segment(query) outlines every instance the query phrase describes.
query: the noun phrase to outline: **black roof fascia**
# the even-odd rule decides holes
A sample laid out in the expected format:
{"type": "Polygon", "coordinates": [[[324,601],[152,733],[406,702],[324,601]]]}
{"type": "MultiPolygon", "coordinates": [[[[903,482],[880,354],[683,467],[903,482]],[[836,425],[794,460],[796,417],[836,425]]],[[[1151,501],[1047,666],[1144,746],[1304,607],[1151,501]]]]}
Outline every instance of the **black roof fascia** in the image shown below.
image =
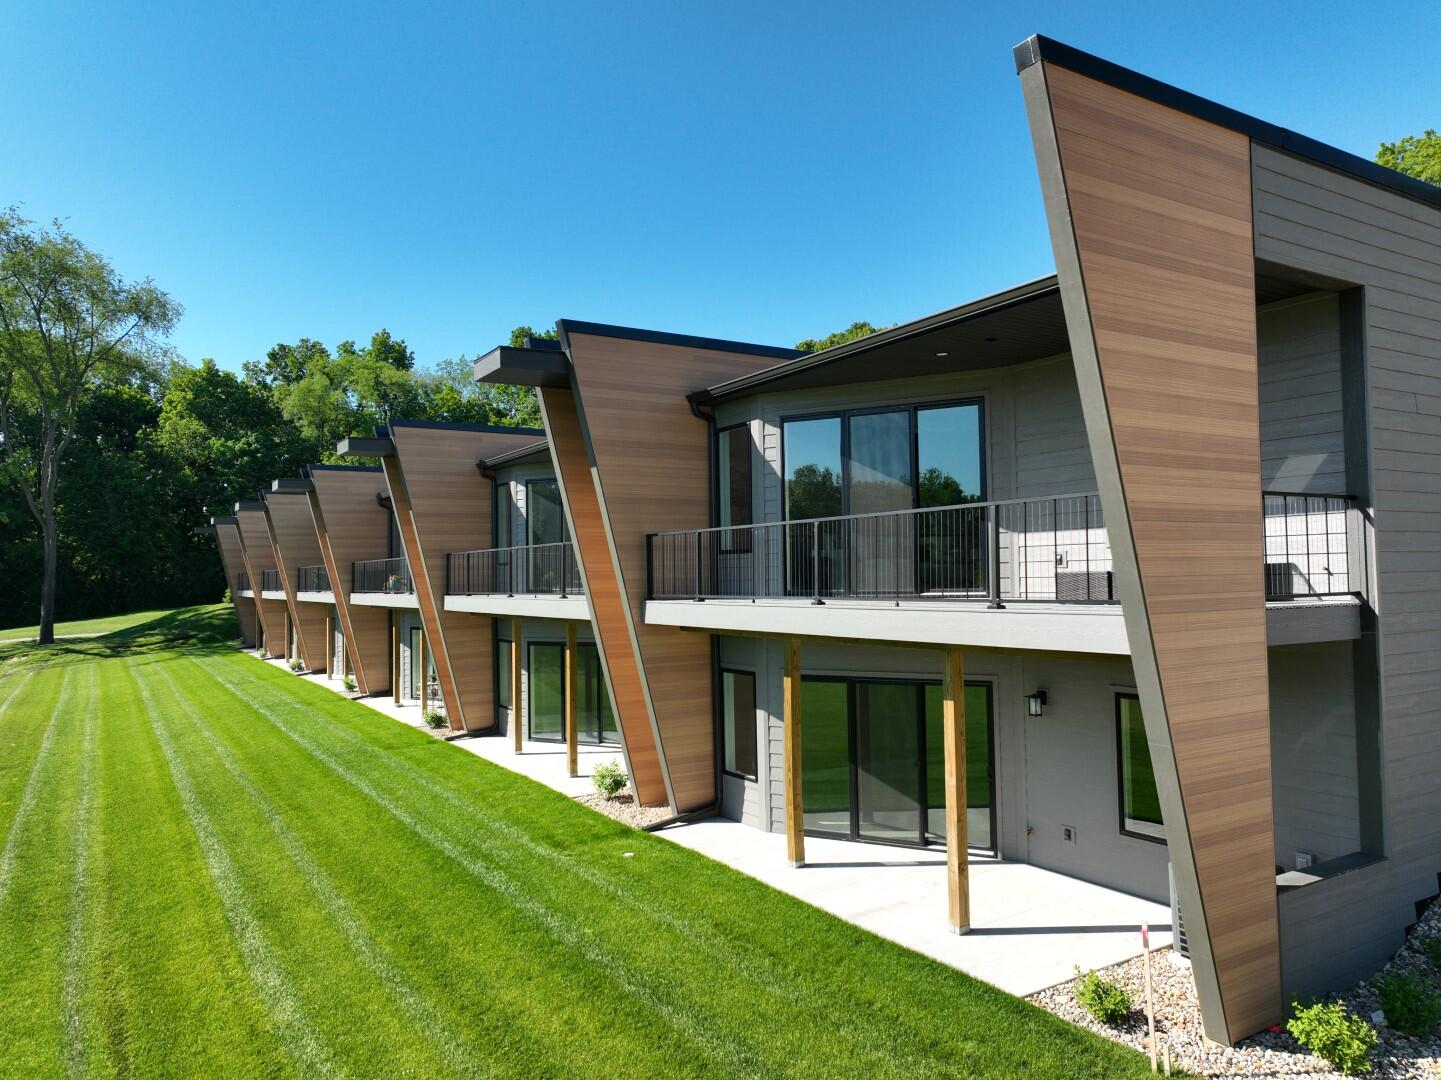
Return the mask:
{"type": "Polygon", "coordinates": [[[569,334],[583,334],[652,343],[768,357],[780,360],[790,360],[805,354],[793,349],[751,343],[672,333],[575,320],[559,320],[557,326],[561,346],[569,350],[569,334]]]}
{"type": "Polygon", "coordinates": [[[238,525],[238,520],[234,516],[228,515],[219,515],[210,517],[210,522],[212,526],[225,525],[238,525]]]}
{"type": "Polygon", "coordinates": [[[540,429],[524,428],[499,425],[420,420],[391,420],[388,428],[414,428],[452,430],[492,434],[523,435],[527,436],[544,437],[544,431],[540,429]]]}
{"type": "Polygon", "coordinates": [[[1043,60],[1160,104],[1235,131],[1259,142],[1441,208],[1441,188],[1290,130],[1269,123],[1041,35],[1035,35],[1017,45],[1013,51],[1018,73],[1043,60]]]}
{"type": "Polygon", "coordinates": [[[251,501],[238,501],[234,507],[234,511],[237,515],[242,512],[248,511],[257,512],[263,512],[266,508],[262,501],[249,500],[251,501]]]}
{"type": "Polygon", "coordinates": [[[313,484],[308,479],[280,478],[272,481],[271,494],[290,494],[305,493],[313,490],[313,484]]]}
{"type": "Polygon", "coordinates": [[[752,391],[765,384],[825,365],[833,361],[950,324],[962,322],[1008,307],[1034,300],[1058,291],[1059,285],[1056,275],[1049,275],[993,294],[814,353],[802,354],[795,360],[748,374],[688,395],[693,404],[706,404],[752,391]]]}
{"type": "Polygon", "coordinates": [[[343,439],[337,444],[337,455],[343,457],[387,457],[395,455],[394,442],[388,438],[351,436],[343,439]]]}
{"type": "Polygon", "coordinates": [[[509,346],[499,346],[476,360],[473,366],[474,381],[506,385],[518,385],[538,387],[565,388],[570,386],[569,362],[555,341],[555,349],[516,348],[509,346]]]}

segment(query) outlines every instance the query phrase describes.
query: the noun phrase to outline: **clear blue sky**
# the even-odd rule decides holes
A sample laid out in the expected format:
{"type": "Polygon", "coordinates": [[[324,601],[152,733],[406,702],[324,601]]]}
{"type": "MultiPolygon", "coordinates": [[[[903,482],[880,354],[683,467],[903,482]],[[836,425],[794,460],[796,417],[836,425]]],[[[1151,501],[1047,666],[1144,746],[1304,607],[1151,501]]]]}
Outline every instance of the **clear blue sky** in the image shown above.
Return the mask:
{"type": "Polygon", "coordinates": [[[902,321],[1053,270],[1011,46],[1037,31],[1369,158],[1379,141],[1441,124],[1441,8],[1420,3],[1054,4],[763,2],[340,4],[87,3],[12,0],[0,7],[0,204],[17,202],[32,219],[59,216],[129,276],[151,276],[187,308],[174,342],[182,355],[234,367],[280,340],[365,338],[382,325],[411,343],[422,363],[493,347],[517,324],[579,318],[784,345],[864,319],[902,321]]]}

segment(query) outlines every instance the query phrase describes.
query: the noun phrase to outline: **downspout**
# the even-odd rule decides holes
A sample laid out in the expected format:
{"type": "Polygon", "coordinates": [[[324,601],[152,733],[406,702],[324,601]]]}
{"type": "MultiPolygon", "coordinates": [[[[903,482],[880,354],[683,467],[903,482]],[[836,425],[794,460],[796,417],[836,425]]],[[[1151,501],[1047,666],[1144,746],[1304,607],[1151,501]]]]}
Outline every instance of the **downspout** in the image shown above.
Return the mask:
{"type": "MultiPolygon", "coordinates": [[[[723,804],[723,776],[722,761],[724,751],[722,737],[723,724],[713,722],[720,712],[719,659],[719,639],[712,633],[710,639],[712,696],[711,703],[713,723],[714,798],[711,804],[643,826],[643,831],[654,832],[670,827],[717,816],[723,804]]],[[[705,393],[686,395],[692,414],[705,421],[708,427],[708,458],[709,524],[713,527],[717,525],[719,516],[718,467],[718,439],[714,409],[703,406],[705,393]]]]}

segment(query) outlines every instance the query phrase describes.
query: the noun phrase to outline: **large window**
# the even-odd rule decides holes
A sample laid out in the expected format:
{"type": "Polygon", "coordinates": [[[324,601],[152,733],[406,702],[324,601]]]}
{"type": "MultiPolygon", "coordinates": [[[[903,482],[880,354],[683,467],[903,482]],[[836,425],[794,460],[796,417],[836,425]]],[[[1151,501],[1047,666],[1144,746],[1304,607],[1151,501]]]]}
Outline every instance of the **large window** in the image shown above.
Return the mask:
{"type": "Polygon", "coordinates": [[[742,425],[718,431],[719,509],[721,526],[739,526],[752,524],[752,440],[749,425],[742,425]]]}
{"type": "Polygon", "coordinates": [[[840,415],[785,419],[782,428],[785,487],[785,516],[788,520],[956,505],[979,501],[985,498],[983,421],[980,401],[848,412],[840,415]]]}
{"type": "Polygon", "coordinates": [[[513,485],[509,483],[497,483],[494,487],[494,546],[503,548],[513,546],[515,542],[516,505],[513,485]]]}
{"type": "Polygon", "coordinates": [[[1139,698],[1133,694],[1121,693],[1116,695],[1120,790],[1121,829],[1123,833],[1155,841],[1165,841],[1165,835],[1156,783],[1139,698]]]}
{"type": "Polygon", "coordinates": [[[757,775],[757,738],[756,687],[755,674],[746,671],[722,670],[722,706],[724,725],[724,766],[726,772],[754,781],[757,775]]]}
{"type": "Polygon", "coordinates": [[[557,482],[553,480],[533,480],[526,483],[527,544],[534,545],[560,543],[566,539],[563,510],[557,482]]]}
{"type": "Polygon", "coordinates": [[[498,709],[510,710],[513,706],[512,671],[512,656],[513,642],[503,639],[496,639],[496,683],[497,687],[496,702],[498,709]]]}

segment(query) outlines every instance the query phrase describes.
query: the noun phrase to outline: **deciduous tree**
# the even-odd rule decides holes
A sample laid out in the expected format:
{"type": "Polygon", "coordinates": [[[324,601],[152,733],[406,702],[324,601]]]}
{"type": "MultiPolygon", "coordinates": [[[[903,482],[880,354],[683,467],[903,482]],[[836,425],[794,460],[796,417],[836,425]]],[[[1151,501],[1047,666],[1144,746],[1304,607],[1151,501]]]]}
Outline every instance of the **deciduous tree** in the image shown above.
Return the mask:
{"type": "Polygon", "coordinates": [[[0,213],[0,470],[21,492],[25,504],[41,533],[42,565],[39,643],[54,641],[58,544],[56,498],[61,466],[75,433],[77,416],[85,394],[104,384],[123,384],[143,371],[180,315],[180,307],[149,280],[126,281],[101,255],[91,250],[57,221],[39,228],[12,208],[0,213]]]}

